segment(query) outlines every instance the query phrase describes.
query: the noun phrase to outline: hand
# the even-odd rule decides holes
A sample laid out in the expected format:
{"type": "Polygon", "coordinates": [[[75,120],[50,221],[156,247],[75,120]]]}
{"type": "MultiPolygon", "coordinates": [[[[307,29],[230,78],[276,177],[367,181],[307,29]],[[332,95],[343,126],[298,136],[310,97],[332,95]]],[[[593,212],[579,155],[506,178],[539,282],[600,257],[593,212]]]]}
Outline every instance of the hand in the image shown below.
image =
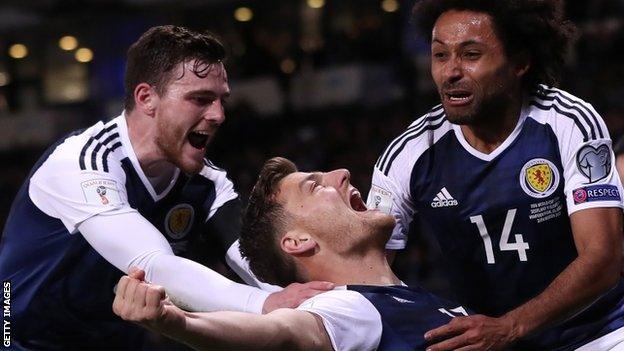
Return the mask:
{"type": "Polygon", "coordinates": [[[176,328],[183,328],[185,324],[185,316],[183,311],[170,303],[166,297],[165,291],[163,287],[149,284],[144,282],[145,272],[137,269],[130,269],[129,276],[123,276],[118,283],[116,291],[116,296],[113,303],[113,312],[125,320],[135,322],[155,331],[162,332],[176,328]]]}
{"type": "Polygon", "coordinates": [[[270,294],[266,300],[263,307],[263,313],[267,313],[280,308],[296,308],[304,301],[316,295],[332,289],[334,288],[334,283],[315,281],[303,284],[295,283],[289,285],[281,291],[270,294]]]}
{"type": "Polygon", "coordinates": [[[430,351],[459,350],[463,351],[476,350],[489,350],[487,351],[502,350],[516,340],[516,332],[513,322],[504,317],[498,318],[493,318],[482,315],[473,315],[465,317],[455,317],[447,324],[438,328],[429,331],[425,334],[425,338],[428,342],[437,341],[425,350],[430,351]]]}

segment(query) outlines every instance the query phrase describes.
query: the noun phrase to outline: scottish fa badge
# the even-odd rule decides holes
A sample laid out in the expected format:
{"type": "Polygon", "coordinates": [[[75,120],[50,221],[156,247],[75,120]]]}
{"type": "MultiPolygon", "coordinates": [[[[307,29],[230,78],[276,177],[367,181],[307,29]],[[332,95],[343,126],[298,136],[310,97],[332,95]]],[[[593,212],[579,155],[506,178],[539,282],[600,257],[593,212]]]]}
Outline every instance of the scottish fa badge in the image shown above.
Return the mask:
{"type": "Polygon", "coordinates": [[[559,171],[551,161],[540,158],[529,160],[522,168],[519,178],[520,184],[525,193],[530,196],[536,198],[544,198],[550,196],[558,187],[560,179],[559,171]]]}
{"type": "Polygon", "coordinates": [[[187,204],[178,204],[170,210],[166,216],[165,221],[165,230],[168,236],[174,239],[180,239],[184,237],[190,230],[192,226],[194,218],[194,211],[193,207],[187,204]]]}
{"type": "Polygon", "coordinates": [[[576,160],[579,171],[590,181],[587,183],[594,183],[607,177],[611,171],[611,150],[605,143],[596,148],[591,145],[587,145],[583,147],[578,151],[576,160]]]}

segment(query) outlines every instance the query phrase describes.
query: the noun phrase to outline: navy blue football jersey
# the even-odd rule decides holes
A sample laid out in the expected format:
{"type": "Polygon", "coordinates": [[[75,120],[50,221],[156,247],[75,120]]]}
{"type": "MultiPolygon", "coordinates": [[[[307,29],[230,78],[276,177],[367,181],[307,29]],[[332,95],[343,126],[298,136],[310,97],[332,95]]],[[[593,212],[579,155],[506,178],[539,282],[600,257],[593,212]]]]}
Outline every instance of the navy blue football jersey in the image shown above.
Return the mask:
{"type": "MultiPolygon", "coordinates": [[[[577,257],[569,216],[576,211],[599,207],[622,207],[622,186],[615,168],[611,143],[605,124],[592,106],[561,90],[540,86],[525,103],[515,130],[496,150],[489,154],[482,153],[470,146],[458,125],[451,124],[446,118],[442,107],[438,106],[416,121],[388,146],[375,165],[368,205],[394,215],[397,225],[387,245],[388,249],[404,249],[410,223],[416,215],[439,244],[448,278],[456,300],[479,313],[498,316],[516,307],[539,294],[577,257]]],[[[521,350],[568,350],[624,326],[624,285],[621,281],[618,286],[581,313],[559,326],[521,344],[521,350]]]]}
{"type": "Polygon", "coordinates": [[[432,294],[419,287],[392,286],[350,285],[332,291],[320,294],[305,301],[298,309],[315,313],[321,317],[334,349],[338,351],[365,351],[369,350],[390,351],[403,351],[424,350],[428,345],[423,335],[430,330],[446,324],[454,317],[465,316],[472,313],[463,307],[432,294]]]}
{"type": "Polygon", "coordinates": [[[165,190],[157,193],[141,169],[129,139],[124,115],[105,124],[100,122],[89,128],[64,138],[50,148],[37,163],[15,199],[4,230],[0,251],[0,279],[11,282],[12,293],[11,310],[12,335],[16,348],[40,350],[126,350],[140,349],[143,335],[141,329],[123,321],[112,313],[113,290],[122,273],[98,254],[87,242],[77,228],[82,221],[98,214],[138,212],[159,230],[167,239],[176,255],[191,258],[201,257],[203,248],[201,242],[205,239],[207,222],[219,208],[238,197],[224,170],[215,167],[208,159],[199,174],[190,177],[177,170],[165,190]]]}

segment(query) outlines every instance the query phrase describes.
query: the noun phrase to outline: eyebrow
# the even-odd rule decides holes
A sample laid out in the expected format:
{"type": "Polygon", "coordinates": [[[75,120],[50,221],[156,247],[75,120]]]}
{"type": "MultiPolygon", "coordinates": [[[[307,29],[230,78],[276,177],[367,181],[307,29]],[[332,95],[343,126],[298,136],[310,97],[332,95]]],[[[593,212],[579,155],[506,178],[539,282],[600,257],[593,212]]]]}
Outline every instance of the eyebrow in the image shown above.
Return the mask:
{"type": "Polygon", "coordinates": [[[322,177],[321,172],[314,172],[312,173],[311,173],[302,179],[299,183],[299,187],[302,192],[304,191],[303,186],[304,188],[305,183],[311,180],[313,180],[320,181],[322,177]]]}
{"type": "MultiPolygon", "coordinates": [[[[472,39],[460,43],[460,46],[463,47],[475,44],[483,44],[482,42],[472,39]]],[[[446,45],[446,43],[436,38],[437,39],[433,39],[432,43],[435,42],[440,43],[438,44],[446,45]]]]}
{"type": "MultiPolygon", "coordinates": [[[[199,89],[201,90],[196,90],[188,92],[186,96],[207,95],[208,96],[215,97],[219,96],[217,93],[212,90],[204,89],[199,89]]],[[[226,98],[230,96],[230,91],[228,90],[221,95],[222,98],[226,98]]]]}

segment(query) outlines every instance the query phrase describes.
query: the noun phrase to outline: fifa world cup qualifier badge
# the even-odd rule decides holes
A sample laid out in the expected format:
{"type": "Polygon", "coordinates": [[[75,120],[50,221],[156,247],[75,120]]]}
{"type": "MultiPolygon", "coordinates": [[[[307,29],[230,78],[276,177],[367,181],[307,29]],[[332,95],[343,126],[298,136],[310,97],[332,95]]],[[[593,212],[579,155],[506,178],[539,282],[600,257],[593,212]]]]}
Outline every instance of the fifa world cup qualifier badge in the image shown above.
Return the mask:
{"type": "Polygon", "coordinates": [[[116,181],[104,179],[95,179],[87,181],[81,183],[81,186],[86,202],[91,204],[100,205],[112,205],[121,203],[116,181]]]}

